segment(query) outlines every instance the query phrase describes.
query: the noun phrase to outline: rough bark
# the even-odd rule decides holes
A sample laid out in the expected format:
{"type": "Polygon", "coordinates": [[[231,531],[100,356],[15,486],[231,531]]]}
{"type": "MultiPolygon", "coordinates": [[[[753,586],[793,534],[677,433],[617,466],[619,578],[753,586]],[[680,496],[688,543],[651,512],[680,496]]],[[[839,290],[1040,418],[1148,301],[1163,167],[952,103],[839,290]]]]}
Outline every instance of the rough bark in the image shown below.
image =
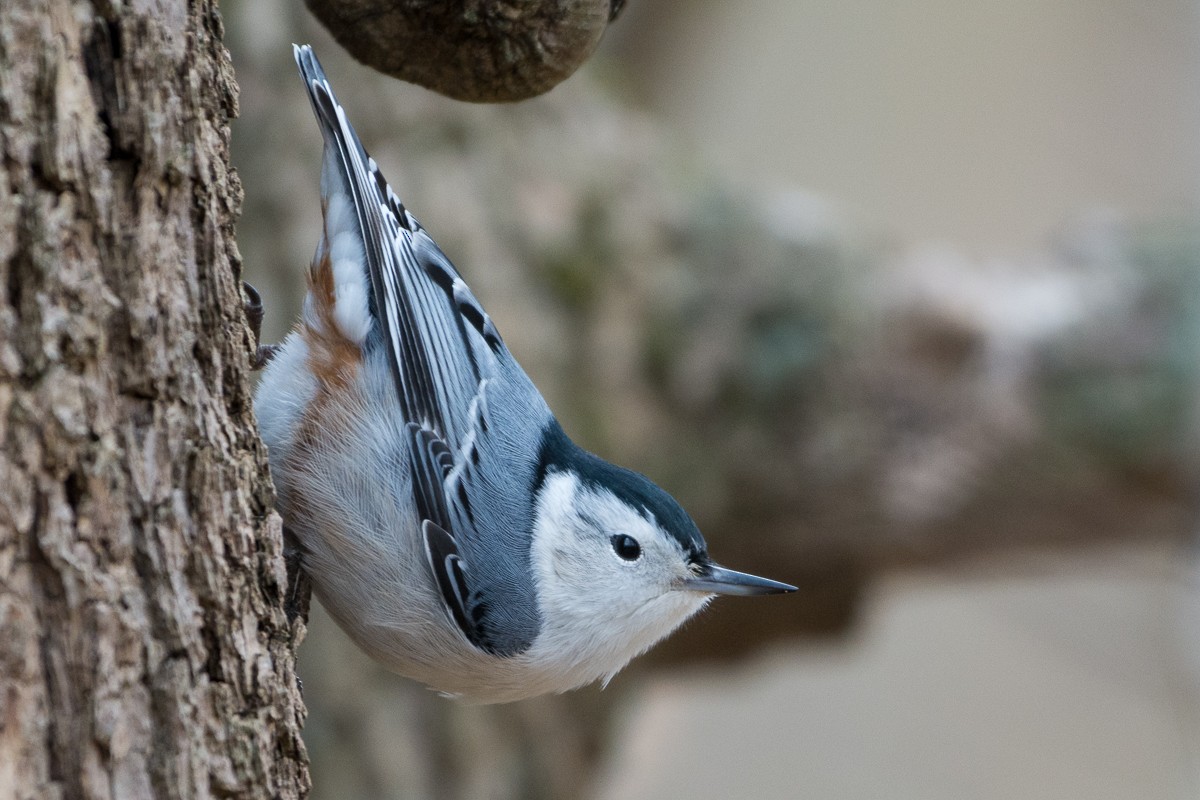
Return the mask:
{"type": "Polygon", "coordinates": [[[308,792],[306,757],[299,735],[304,712],[293,669],[294,638],[281,608],[285,584],[280,532],[261,446],[254,432],[247,379],[248,335],[244,326],[233,231],[242,193],[228,160],[229,121],[236,112],[236,90],[215,2],[129,3],[8,0],[0,12],[0,798],[302,797],[308,792]]]}

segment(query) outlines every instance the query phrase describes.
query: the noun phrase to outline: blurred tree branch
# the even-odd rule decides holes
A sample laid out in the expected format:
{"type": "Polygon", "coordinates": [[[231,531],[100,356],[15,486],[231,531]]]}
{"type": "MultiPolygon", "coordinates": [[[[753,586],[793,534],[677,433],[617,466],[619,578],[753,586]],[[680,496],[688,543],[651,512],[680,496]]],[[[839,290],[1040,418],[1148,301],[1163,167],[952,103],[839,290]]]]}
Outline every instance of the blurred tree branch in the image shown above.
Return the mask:
{"type": "Polygon", "coordinates": [[[469,0],[455,3],[438,0],[305,0],[308,6],[347,51],[365,64],[385,73],[461,100],[480,102],[505,102],[525,99],[547,91],[571,75],[592,54],[609,22],[618,15],[624,0],[469,0]]]}

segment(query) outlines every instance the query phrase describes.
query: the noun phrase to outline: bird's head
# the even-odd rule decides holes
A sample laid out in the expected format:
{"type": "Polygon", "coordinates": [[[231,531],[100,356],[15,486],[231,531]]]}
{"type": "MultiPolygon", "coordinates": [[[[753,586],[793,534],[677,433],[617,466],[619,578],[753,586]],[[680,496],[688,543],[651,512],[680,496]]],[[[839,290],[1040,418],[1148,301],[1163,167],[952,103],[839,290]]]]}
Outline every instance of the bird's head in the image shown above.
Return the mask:
{"type": "Polygon", "coordinates": [[[577,447],[559,430],[550,430],[545,438],[535,491],[536,519],[532,553],[539,605],[546,634],[561,637],[558,646],[568,651],[591,652],[619,663],[604,674],[612,675],[631,658],[651,646],[719,594],[744,595],[773,594],[794,591],[796,587],[724,568],[713,562],[697,526],[672,496],[642,475],[611,464],[577,447]]]}

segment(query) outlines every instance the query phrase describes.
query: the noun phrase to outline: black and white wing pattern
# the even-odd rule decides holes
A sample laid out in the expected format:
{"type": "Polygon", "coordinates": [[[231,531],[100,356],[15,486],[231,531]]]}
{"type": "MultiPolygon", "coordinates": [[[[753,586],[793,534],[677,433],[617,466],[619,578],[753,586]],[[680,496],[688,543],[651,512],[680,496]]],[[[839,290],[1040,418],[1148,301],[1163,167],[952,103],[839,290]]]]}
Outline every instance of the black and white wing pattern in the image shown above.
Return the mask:
{"type": "Polygon", "coordinates": [[[432,575],[449,615],[473,645],[497,656],[515,655],[530,646],[539,629],[539,617],[528,558],[533,512],[528,479],[536,454],[512,445],[512,436],[493,436],[495,405],[507,426],[528,426],[529,441],[534,443],[549,414],[541,398],[512,359],[492,322],[452,264],[397,198],[359,141],[310,46],[297,46],[294,53],[326,143],[321,185],[326,206],[327,234],[334,250],[347,230],[330,231],[332,208],[352,208],[343,226],[356,236],[365,272],[369,335],[362,348],[385,347],[390,357],[398,402],[408,438],[414,495],[432,575]]]}

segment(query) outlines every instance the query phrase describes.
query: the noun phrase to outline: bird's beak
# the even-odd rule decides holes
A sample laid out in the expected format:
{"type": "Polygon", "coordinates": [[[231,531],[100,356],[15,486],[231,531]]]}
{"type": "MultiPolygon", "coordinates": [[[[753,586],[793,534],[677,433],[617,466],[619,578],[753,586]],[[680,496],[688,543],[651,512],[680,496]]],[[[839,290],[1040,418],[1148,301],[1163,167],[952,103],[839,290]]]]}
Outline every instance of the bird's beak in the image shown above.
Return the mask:
{"type": "Polygon", "coordinates": [[[684,581],[684,588],[693,591],[716,594],[751,596],[794,592],[798,588],[787,584],[727,569],[711,562],[703,565],[700,572],[684,581]]]}

